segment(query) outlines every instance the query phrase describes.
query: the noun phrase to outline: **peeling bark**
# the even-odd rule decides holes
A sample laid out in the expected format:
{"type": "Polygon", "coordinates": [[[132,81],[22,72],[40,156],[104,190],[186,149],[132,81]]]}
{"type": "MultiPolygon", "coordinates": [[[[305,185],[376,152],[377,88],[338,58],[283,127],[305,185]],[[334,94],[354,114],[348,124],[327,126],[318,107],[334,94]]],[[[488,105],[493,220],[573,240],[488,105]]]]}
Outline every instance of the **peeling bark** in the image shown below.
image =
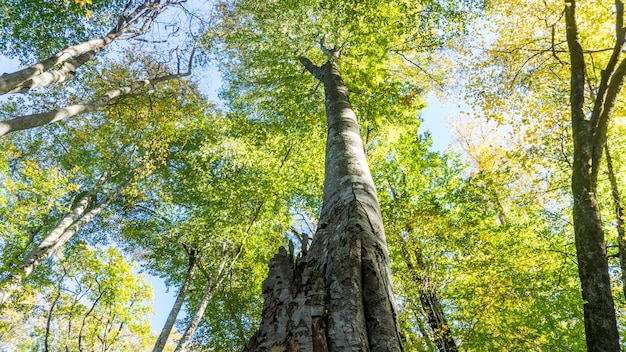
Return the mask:
{"type": "Polygon", "coordinates": [[[402,351],[395,301],[391,286],[391,277],[387,248],[377,196],[365,157],[356,118],[349,101],[347,91],[333,59],[319,68],[306,58],[300,58],[301,62],[309,72],[324,84],[326,112],[328,125],[323,204],[318,228],[308,253],[296,260],[282,248],[270,263],[270,272],[263,286],[265,301],[261,326],[243,351],[402,351]]]}
{"type": "Polygon", "coordinates": [[[287,253],[284,247],[280,247],[279,251],[269,263],[269,271],[267,279],[263,283],[263,294],[265,299],[260,327],[244,348],[244,352],[277,350],[288,352],[296,351],[305,352],[329,351],[326,336],[327,313],[324,300],[325,294],[323,280],[319,272],[311,271],[308,265],[307,256],[300,256],[294,260],[293,253],[287,253]]]}

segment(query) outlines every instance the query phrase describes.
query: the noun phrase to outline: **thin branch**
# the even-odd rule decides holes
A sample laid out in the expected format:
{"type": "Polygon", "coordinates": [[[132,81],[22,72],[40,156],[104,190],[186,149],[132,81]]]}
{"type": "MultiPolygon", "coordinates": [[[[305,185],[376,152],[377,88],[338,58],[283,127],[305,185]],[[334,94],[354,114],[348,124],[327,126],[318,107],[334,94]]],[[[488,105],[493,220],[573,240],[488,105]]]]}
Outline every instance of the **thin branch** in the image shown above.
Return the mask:
{"type": "Polygon", "coordinates": [[[562,66],[566,66],[566,64],[558,57],[555,46],[555,25],[554,23],[551,27],[551,47],[552,55],[562,66]]]}
{"type": "Polygon", "coordinates": [[[624,224],[624,216],[621,198],[613,164],[612,153],[611,155],[608,140],[605,145],[607,164],[607,170],[611,187],[611,193],[613,198],[615,210],[616,222],[615,226],[617,231],[618,239],[619,254],[622,283],[622,292],[626,297],[626,230],[624,224]]]}
{"type": "MultiPolygon", "coordinates": [[[[626,41],[626,32],[623,26],[624,7],[621,0],[615,0],[616,10],[615,18],[616,20],[615,24],[616,38],[611,56],[606,66],[602,72],[601,80],[595,100],[591,119],[592,129],[595,130],[599,124],[605,109],[607,108],[606,101],[611,92],[607,92],[617,72],[615,72],[621,52],[626,41]]],[[[603,143],[600,148],[604,147],[603,143]]]]}
{"type": "Polygon", "coordinates": [[[78,345],[79,351],[82,351],[82,341],[84,326],[85,328],[87,318],[89,317],[104,294],[104,291],[102,291],[100,284],[97,280],[98,279],[93,279],[95,280],[98,287],[99,296],[96,298],[90,308],[83,317],[81,327],[79,331],[78,341],[78,345]]]}
{"type": "Polygon", "coordinates": [[[403,53],[399,51],[394,52],[399,55],[406,61],[417,68],[425,74],[426,74],[426,76],[443,90],[445,90],[445,85],[433,76],[426,70],[417,63],[412,60],[409,58],[403,53]]]}
{"type": "Polygon", "coordinates": [[[67,272],[64,267],[64,273],[59,280],[59,284],[56,296],[51,304],[48,314],[46,322],[45,334],[44,345],[44,352],[50,352],[49,346],[49,342],[48,342],[50,334],[51,323],[52,319],[53,311],[57,304],[61,296],[61,284],[67,274],[67,272]]]}
{"type": "MultiPolygon", "coordinates": [[[[597,119],[595,127],[593,131],[592,152],[592,181],[596,184],[603,151],[607,140],[607,132],[610,118],[616,103],[618,94],[621,90],[626,78],[626,59],[622,59],[610,79],[608,86],[605,91],[605,96],[600,113],[597,119]]],[[[601,95],[598,92],[598,97],[601,95]]]]}

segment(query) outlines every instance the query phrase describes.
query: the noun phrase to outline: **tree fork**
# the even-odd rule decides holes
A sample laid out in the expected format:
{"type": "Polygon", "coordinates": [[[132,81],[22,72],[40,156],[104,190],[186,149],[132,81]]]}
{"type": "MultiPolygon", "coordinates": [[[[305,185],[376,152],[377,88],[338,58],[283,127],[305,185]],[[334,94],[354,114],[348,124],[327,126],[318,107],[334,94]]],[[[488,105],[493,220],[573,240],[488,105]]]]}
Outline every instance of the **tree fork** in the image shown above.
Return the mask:
{"type": "MultiPolygon", "coordinates": [[[[576,0],[565,0],[565,14],[567,41],[570,58],[570,98],[572,125],[572,132],[574,144],[574,156],[571,186],[573,198],[573,216],[578,268],[582,291],[585,332],[588,351],[620,351],[620,346],[614,304],[611,287],[603,226],[597,198],[597,175],[603,148],[605,144],[608,121],[614,102],[613,98],[620,89],[624,74],[624,62],[618,65],[619,69],[613,70],[615,63],[609,63],[602,85],[606,90],[599,93],[605,95],[595,103],[594,111],[600,112],[593,115],[591,120],[586,119],[585,108],[585,82],[586,68],[583,51],[579,38],[576,17],[576,0]],[[602,108],[597,105],[604,100],[602,108]]],[[[623,8],[618,0],[617,25],[617,34],[623,35],[623,8]]],[[[616,48],[620,50],[624,40],[617,39],[616,48]]]]}

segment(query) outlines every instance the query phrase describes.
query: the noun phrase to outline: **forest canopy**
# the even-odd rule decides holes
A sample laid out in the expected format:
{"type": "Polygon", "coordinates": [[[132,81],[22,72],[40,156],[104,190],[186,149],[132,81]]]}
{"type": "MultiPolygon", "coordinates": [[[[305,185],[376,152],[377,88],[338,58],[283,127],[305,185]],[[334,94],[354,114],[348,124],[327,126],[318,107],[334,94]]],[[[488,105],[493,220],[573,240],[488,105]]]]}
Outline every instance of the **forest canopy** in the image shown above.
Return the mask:
{"type": "Polygon", "coordinates": [[[224,0],[211,2],[176,0],[0,0],[0,271],[0,350],[207,351],[359,351],[618,351],[625,348],[626,238],[622,200],[625,184],[626,127],[624,97],[626,27],[623,2],[531,1],[514,2],[423,0],[360,1],[224,0]],[[446,149],[433,147],[442,136],[426,129],[423,125],[443,124],[455,140],[446,149]],[[442,101],[458,113],[443,120],[434,102],[442,101]]]}

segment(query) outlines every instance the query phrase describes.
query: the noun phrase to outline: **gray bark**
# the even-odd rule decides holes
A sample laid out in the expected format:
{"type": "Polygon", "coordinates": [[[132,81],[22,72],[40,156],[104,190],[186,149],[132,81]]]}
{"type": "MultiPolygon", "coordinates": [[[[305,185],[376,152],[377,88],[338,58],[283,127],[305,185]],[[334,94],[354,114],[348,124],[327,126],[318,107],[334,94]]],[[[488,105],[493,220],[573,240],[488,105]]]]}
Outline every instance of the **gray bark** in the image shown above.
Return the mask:
{"type": "Polygon", "coordinates": [[[328,133],[327,139],[323,205],[317,232],[306,256],[297,259],[294,267],[292,255],[282,249],[270,264],[270,272],[263,286],[265,301],[261,325],[246,347],[244,351],[402,351],[395,301],[391,286],[391,276],[387,248],[376,191],[367,164],[356,118],[348,99],[348,93],[335,63],[331,60],[321,67],[314,66],[308,59],[301,58],[301,62],[309,72],[324,84],[328,133]]]}
{"type": "Polygon", "coordinates": [[[152,22],[165,7],[171,5],[171,1],[162,4],[152,1],[143,1],[133,9],[132,7],[133,1],[128,1],[115,26],[103,37],[67,47],[46,59],[28,67],[12,73],[6,73],[0,76],[0,95],[11,93],[25,93],[32,89],[64,81],[73,76],[78,68],[90,60],[116,40],[133,38],[146,33],[150,28],[152,22]],[[61,64],[60,68],[50,71],[50,69],[61,64]]]}
{"type": "Polygon", "coordinates": [[[152,352],[161,352],[164,348],[175,322],[184,302],[186,296],[193,277],[197,267],[197,251],[192,249],[189,253],[189,261],[187,274],[185,280],[178,293],[174,304],[170,312],[163,328],[153,348],[152,352]]]}
{"type": "MultiPolygon", "coordinates": [[[[216,272],[210,277],[205,275],[208,281],[202,298],[192,317],[192,318],[178,344],[174,352],[180,352],[185,351],[193,336],[198,325],[203,317],[204,313],[216,290],[221,284],[225,276],[223,273],[227,262],[227,258],[224,258],[220,264],[216,272]]],[[[237,260],[241,251],[239,251],[236,256],[232,259],[230,267],[232,267],[237,260]]]]}
{"type": "Polygon", "coordinates": [[[31,66],[18,71],[0,76],[0,95],[11,93],[25,93],[33,89],[64,81],[71,77],[75,74],[77,68],[85,63],[94,57],[116,39],[121,34],[115,33],[111,33],[104,37],[68,47],[49,58],[31,66]],[[75,56],[78,56],[73,60],[65,62],[59,69],[51,71],[46,71],[54,66],[75,56]]]}
{"type": "Polygon", "coordinates": [[[41,126],[67,118],[94,111],[98,109],[106,106],[116,99],[133,94],[145,87],[151,85],[161,82],[186,76],[191,73],[185,73],[167,75],[151,79],[147,79],[133,82],[130,86],[124,87],[106,92],[99,98],[89,103],[72,105],[59,109],[52,110],[47,112],[17,117],[17,118],[0,122],[0,137],[15,131],[30,129],[41,126]]]}
{"type": "Polygon", "coordinates": [[[325,307],[325,293],[324,280],[319,271],[314,271],[309,268],[307,255],[297,257],[294,265],[294,258],[293,253],[287,253],[284,247],[280,247],[277,255],[270,261],[268,277],[263,283],[262,289],[264,297],[264,304],[260,327],[243,350],[247,352],[258,351],[284,351],[289,352],[296,351],[300,352],[329,351],[326,334],[328,313],[325,307]]]}
{"type": "Polygon", "coordinates": [[[586,68],[583,51],[578,36],[575,0],[565,0],[565,16],[568,48],[570,56],[570,99],[574,148],[574,156],[571,186],[573,198],[573,215],[575,242],[578,262],[578,269],[581,285],[582,297],[585,302],[583,306],[586,342],[588,351],[620,351],[617,323],[609,273],[604,232],[597,196],[597,177],[607,136],[607,128],[616,97],[621,89],[626,71],[626,61],[618,62],[626,37],[626,30],[623,23],[624,7],[620,0],[616,0],[616,40],[610,60],[603,71],[591,118],[587,119],[585,100],[586,68]]]}
{"type": "Polygon", "coordinates": [[[87,210],[93,203],[96,192],[89,192],[79,200],[77,204],[71,212],[65,215],[40,243],[30,251],[26,255],[18,267],[11,271],[0,283],[0,307],[9,299],[13,292],[19,289],[23,280],[27,278],[35,269],[55,253],[83,226],[88,223],[112,202],[122,191],[126,186],[129,180],[129,178],[116,187],[111,194],[95,204],[91,209],[87,210]]]}

